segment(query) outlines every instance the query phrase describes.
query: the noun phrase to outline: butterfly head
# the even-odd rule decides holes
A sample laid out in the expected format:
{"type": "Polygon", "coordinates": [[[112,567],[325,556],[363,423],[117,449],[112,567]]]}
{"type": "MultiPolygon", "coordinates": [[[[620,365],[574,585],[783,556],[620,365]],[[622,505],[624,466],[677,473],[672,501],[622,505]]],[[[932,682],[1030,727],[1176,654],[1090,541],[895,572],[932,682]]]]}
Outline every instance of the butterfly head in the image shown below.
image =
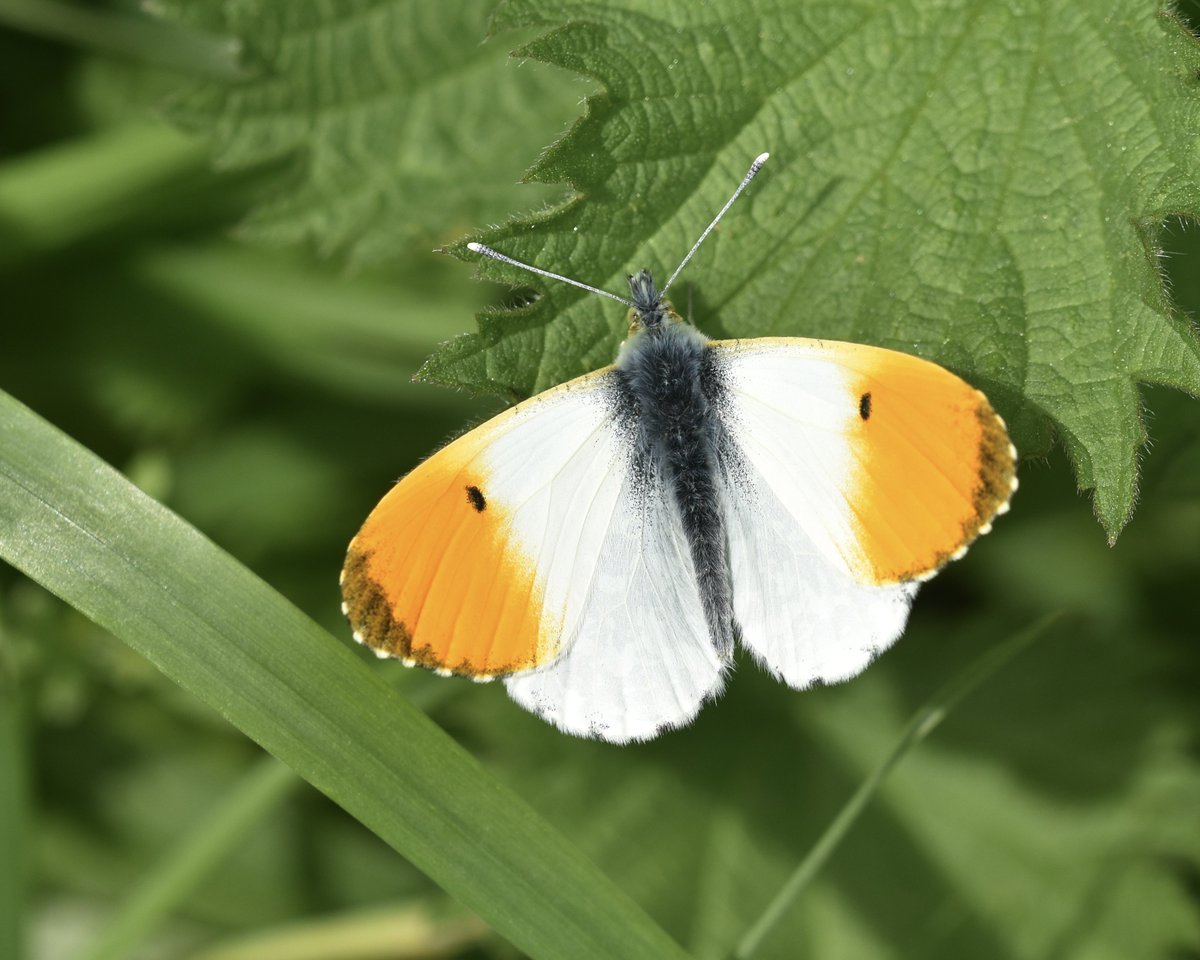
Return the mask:
{"type": "Polygon", "coordinates": [[[628,277],[631,293],[631,332],[640,329],[652,330],[674,319],[678,319],[671,307],[657,287],[649,270],[643,270],[639,273],[628,277]]]}

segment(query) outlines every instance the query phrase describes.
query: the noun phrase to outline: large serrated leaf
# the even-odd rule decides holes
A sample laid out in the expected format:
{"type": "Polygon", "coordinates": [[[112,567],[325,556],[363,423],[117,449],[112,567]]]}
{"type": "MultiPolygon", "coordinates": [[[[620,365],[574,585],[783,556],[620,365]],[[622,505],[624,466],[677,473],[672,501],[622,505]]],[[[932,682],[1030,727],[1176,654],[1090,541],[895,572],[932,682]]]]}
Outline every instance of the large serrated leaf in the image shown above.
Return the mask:
{"type": "Polygon", "coordinates": [[[276,242],[310,241],[322,253],[343,255],[355,264],[390,260],[411,251],[415,243],[429,246],[476,223],[502,219],[515,206],[532,206],[547,194],[518,189],[517,182],[535,154],[572,115],[584,87],[539,64],[510,63],[505,45],[484,42],[491,5],[483,0],[440,6],[413,0],[359,0],[329,4],[308,0],[283,4],[164,0],[155,7],[197,28],[238,40],[252,76],[241,83],[203,77],[173,98],[167,113],[174,122],[208,136],[220,167],[237,168],[269,162],[282,164],[271,191],[240,227],[244,236],[276,242]]]}
{"type": "MultiPolygon", "coordinates": [[[[702,5],[675,0],[603,3],[510,1],[499,16],[502,25],[555,27],[522,52],[597,79],[605,93],[588,101],[586,117],[533,168],[536,180],[571,182],[578,197],[559,209],[482,237],[511,255],[619,292],[632,268],[669,272],[760,150],[772,151],[771,163],[688,271],[697,324],[711,334],[821,336],[863,341],[914,352],[942,363],[986,390],[1009,420],[1024,453],[1044,451],[1047,425],[1061,438],[1108,534],[1115,537],[1133,509],[1137,452],[1144,441],[1137,384],[1148,381],[1200,393],[1200,347],[1189,325],[1170,307],[1157,266],[1157,232],[1165,215],[1200,213],[1196,139],[1200,126],[1200,47],[1179,21],[1149,0],[1134,4],[1043,2],[788,3],[769,0],[718,0],[702,5]]],[[[624,316],[574,289],[535,282],[543,296],[517,313],[481,317],[481,333],[452,342],[425,366],[426,378],[514,395],[528,394],[610,361],[624,328],[624,316]]],[[[486,275],[518,279],[511,268],[488,265],[486,275]]]]}

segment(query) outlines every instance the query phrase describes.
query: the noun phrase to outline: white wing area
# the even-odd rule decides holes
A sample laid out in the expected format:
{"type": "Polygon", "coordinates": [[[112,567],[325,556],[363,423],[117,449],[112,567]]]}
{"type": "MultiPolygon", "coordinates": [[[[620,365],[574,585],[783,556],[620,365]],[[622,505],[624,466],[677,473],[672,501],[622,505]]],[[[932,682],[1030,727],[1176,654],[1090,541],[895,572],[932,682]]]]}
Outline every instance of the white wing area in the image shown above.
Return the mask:
{"type": "Polygon", "coordinates": [[[549,665],[505,679],[508,692],[518,703],[565,731],[617,743],[651,738],[663,729],[689,723],[706,700],[719,694],[724,667],[709,638],[686,538],[659,478],[626,476],[616,510],[609,521],[590,578],[576,581],[569,629],[564,634],[563,653],[549,665]]]}
{"type": "Polygon", "coordinates": [[[865,585],[854,580],[844,559],[846,546],[853,543],[849,508],[843,493],[851,453],[846,446],[844,421],[858,413],[842,369],[822,356],[819,341],[808,341],[812,350],[776,347],[727,349],[717,344],[728,402],[717,411],[738,452],[725,473],[725,501],[734,608],[743,643],[769,671],[794,688],[805,688],[816,682],[836,682],[858,674],[902,633],[917,586],[912,582],[881,586],[865,585]]]}
{"type": "Polygon", "coordinates": [[[486,481],[486,496],[501,505],[509,518],[508,536],[526,565],[531,566],[542,595],[542,628],[560,637],[556,647],[562,651],[578,628],[590,583],[597,575],[603,541],[616,516],[629,471],[629,454],[615,424],[612,371],[601,371],[539,395],[517,409],[520,415],[489,436],[479,458],[486,481]]]}
{"type": "Polygon", "coordinates": [[[917,586],[915,582],[883,586],[864,585],[854,581],[846,571],[826,558],[762,479],[742,475],[727,485],[727,528],[735,615],[741,629],[741,641],[767,669],[791,687],[803,689],[816,682],[835,683],[856,675],[902,634],[917,586]]]}
{"type": "Polygon", "coordinates": [[[546,664],[505,678],[507,690],[518,703],[569,733],[617,742],[650,738],[663,728],[682,725],[694,717],[705,700],[719,693],[723,666],[710,640],[687,543],[662,480],[646,470],[633,471],[629,434],[622,431],[611,402],[609,375],[602,373],[548,393],[488,439],[481,461],[489,498],[502,505],[511,517],[510,538],[532,565],[543,597],[543,623],[554,624],[558,654],[546,664]]]}

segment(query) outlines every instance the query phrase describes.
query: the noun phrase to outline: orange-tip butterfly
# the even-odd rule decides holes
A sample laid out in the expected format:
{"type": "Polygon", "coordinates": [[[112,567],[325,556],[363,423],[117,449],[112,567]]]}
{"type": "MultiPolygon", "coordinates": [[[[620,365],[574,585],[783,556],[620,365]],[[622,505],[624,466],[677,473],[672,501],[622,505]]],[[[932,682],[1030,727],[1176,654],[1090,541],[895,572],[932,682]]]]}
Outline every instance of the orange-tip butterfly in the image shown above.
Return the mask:
{"type": "Polygon", "coordinates": [[[647,270],[631,278],[628,299],[516,261],[479,244],[468,245],[475,252],[617,299],[631,308],[631,332],[612,365],[527,399],[450,443],[400,480],[376,507],[350,545],[342,577],[343,607],[358,640],[382,656],[481,681],[501,678],[516,702],[569,733],[617,742],[646,739],[692,720],[705,701],[718,695],[739,641],[769,671],[795,689],[856,675],[902,633],[918,585],[964,551],[1007,507],[1016,483],[1016,454],[1002,421],[982,393],[938,365],[906,354],[866,345],[796,338],[711,341],[677,316],[663,296],[679,272],[768,158],[763,154],[660,291],[647,270]]]}

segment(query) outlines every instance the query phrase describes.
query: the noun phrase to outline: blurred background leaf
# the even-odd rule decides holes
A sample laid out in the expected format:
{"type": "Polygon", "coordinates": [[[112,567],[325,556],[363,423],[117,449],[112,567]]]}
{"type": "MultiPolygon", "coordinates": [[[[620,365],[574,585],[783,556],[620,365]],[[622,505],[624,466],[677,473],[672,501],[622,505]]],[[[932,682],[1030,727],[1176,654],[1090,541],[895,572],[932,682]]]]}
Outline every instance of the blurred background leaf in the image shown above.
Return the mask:
{"type": "Polygon", "coordinates": [[[208,33],[237,38],[250,79],[232,84],[202,78],[173,97],[167,113],[173,121],[210,139],[217,164],[225,170],[276,162],[273,186],[239,227],[241,236],[280,242],[309,241],[320,253],[343,254],[354,264],[394,261],[419,243],[454,239],[476,224],[499,219],[562,193],[562,188],[516,189],[515,185],[538,151],[558,134],[593,86],[583,78],[545,66],[508,62],[512,40],[485,42],[492,0],[470,0],[442,7],[417,0],[348,0],[332,5],[309,1],[285,4],[158,0],[162,13],[208,33]]]}
{"type": "MultiPolygon", "coordinates": [[[[896,250],[935,234],[936,204],[890,191],[885,201],[926,211],[917,226],[861,203],[824,248],[807,243],[805,286],[777,301],[780,271],[761,252],[792,250],[835,213],[828,166],[841,157],[801,73],[767,87],[794,50],[745,70],[736,41],[776,35],[782,18],[804,15],[809,41],[857,8],[788,5],[756,25],[749,9],[698,44],[695,24],[720,17],[663,5],[539,7],[545,25],[486,38],[488,7],[366,4],[339,35],[352,52],[374,33],[407,53],[413,24],[438,38],[392,78],[362,57],[361,86],[319,90],[295,83],[303,62],[318,63],[321,31],[292,31],[310,5],[180,4],[165,22],[235,54],[232,80],[165,68],[146,48],[99,46],[91,29],[65,35],[6,17],[0,2],[0,264],[5,294],[0,386],[79,439],[211,537],[342,638],[336,579],[346,541],[391,482],[442,441],[496,406],[408,379],[437,343],[526,299],[469,281],[470,269],[429,249],[512,213],[563,200],[568,184],[513,184],[574,116],[592,116],[575,136],[602,134],[585,202],[551,209],[544,223],[511,226],[504,250],[615,288],[628,268],[669,269],[758,150],[774,150],[770,167],[688,276],[697,321],[710,334],[754,334],[789,297],[804,296],[805,331],[907,346],[948,363],[993,393],[1031,451],[1048,449],[1002,337],[988,346],[957,323],[991,309],[999,332],[1012,306],[971,259],[947,248],[933,262],[953,283],[925,284],[896,250]],[[342,157],[337,105],[373,88],[384,116],[371,136],[364,111],[342,157]],[[698,135],[755,97],[780,105],[715,141],[698,135]],[[684,97],[698,50],[709,50],[722,97],[684,97]],[[616,98],[622,91],[676,138],[662,159],[644,150],[655,134],[616,98]],[[572,76],[507,51],[575,51],[572,76]],[[255,139],[218,119],[250,102],[260,105],[255,139]],[[203,134],[191,141],[155,119],[166,114],[203,134]],[[608,91],[586,108],[577,102],[595,91],[598,65],[608,91]],[[370,217],[368,183],[391,193],[370,217]],[[296,242],[266,248],[240,242],[249,236],[296,242]],[[456,121],[454,98],[477,97],[456,121]]],[[[501,690],[406,674],[412,697],[449,687],[429,713],[586,852],[698,958],[725,957],[923,700],[982,652],[1052,609],[1077,615],[967,700],[899,769],[787,921],[764,944],[761,957],[1200,957],[1197,579],[1200,575],[1200,445],[1194,401],[1158,386],[1140,391],[1151,445],[1142,455],[1139,514],[1113,550],[1088,515],[1061,449],[1025,461],[1014,511],[961,562],[924,589],[903,642],[854,683],[796,695],[742,663],[726,697],[690,729],[626,750],[566,739],[512,706],[501,690]]],[[[27,957],[78,957],[144,878],[258,768],[260,751],[136,655],[9,569],[0,576],[0,693],[13,736],[0,747],[6,784],[29,786],[3,807],[3,850],[25,848],[28,883],[4,887],[0,910],[22,913],[27,957]]],[[[131,957],[154,960],[260,937],[279,944],[298,921],[346,932],[372,908],[432,918],[424,942],[458,958],[513,956],[495,936],[440,941],[465,927],[439,890],[368,831],[310,788],[287,792],[131,957]]],[[[609,361],[624,318],[550,286],[524,315],[493,322],[489,382],[522,393],[547,378],[609,361]]],[[[1195,95],[1165,52],[1177,42],[1149,5],[1067,13],[1047,5],[1047,57],[1064,78],[1103,51],[1123,63],[1132,44],[1150,44],[1139,68],[1177,85],[1185,113],[1195,95]]],[[[906,88],[928,59],[903,6],[852,31],[818,62],[865,111],[864,72],[906,88]],[[887,31],[907,66],[866,56],[869,31],[887,31]]],[[[1107,286],[1113,275],[1150,277],[1146,310],[1162,309],[1146,249],[1130,250],[1131,221],[1111,250],[1055,241],[1052,277],[1107,286]]],[[[1176,306],[1191,316],[1200,306],[1200,235],[1181,206],[1159,244],[1176,306]]],[[[1127,391],[1107,441],[1132,465],[1127,391]]],[[[1047,191],[1062,171],[1026,157],[1021,182],[1047,191]]],[[[889,145],[869,132],[888,117],[859,113],[862,155],[889,145]]],[[[945,157],[903,167],[935,190],[945,157]]],[[[136,19],[136,4],[116,1],[89,11],[136,19]]],[[[1024,31],[987,33],[981,20],[966,37],[1008,37],[1021,52],[1024,31]]],[[[1144,217],[1144,194],[1104,189],[1144,217]]],[[[1111,92],[1098,62],[1078,75],[1111,92]]],[[[558,175],[552,151],[537,176],[558,175]]]]}

